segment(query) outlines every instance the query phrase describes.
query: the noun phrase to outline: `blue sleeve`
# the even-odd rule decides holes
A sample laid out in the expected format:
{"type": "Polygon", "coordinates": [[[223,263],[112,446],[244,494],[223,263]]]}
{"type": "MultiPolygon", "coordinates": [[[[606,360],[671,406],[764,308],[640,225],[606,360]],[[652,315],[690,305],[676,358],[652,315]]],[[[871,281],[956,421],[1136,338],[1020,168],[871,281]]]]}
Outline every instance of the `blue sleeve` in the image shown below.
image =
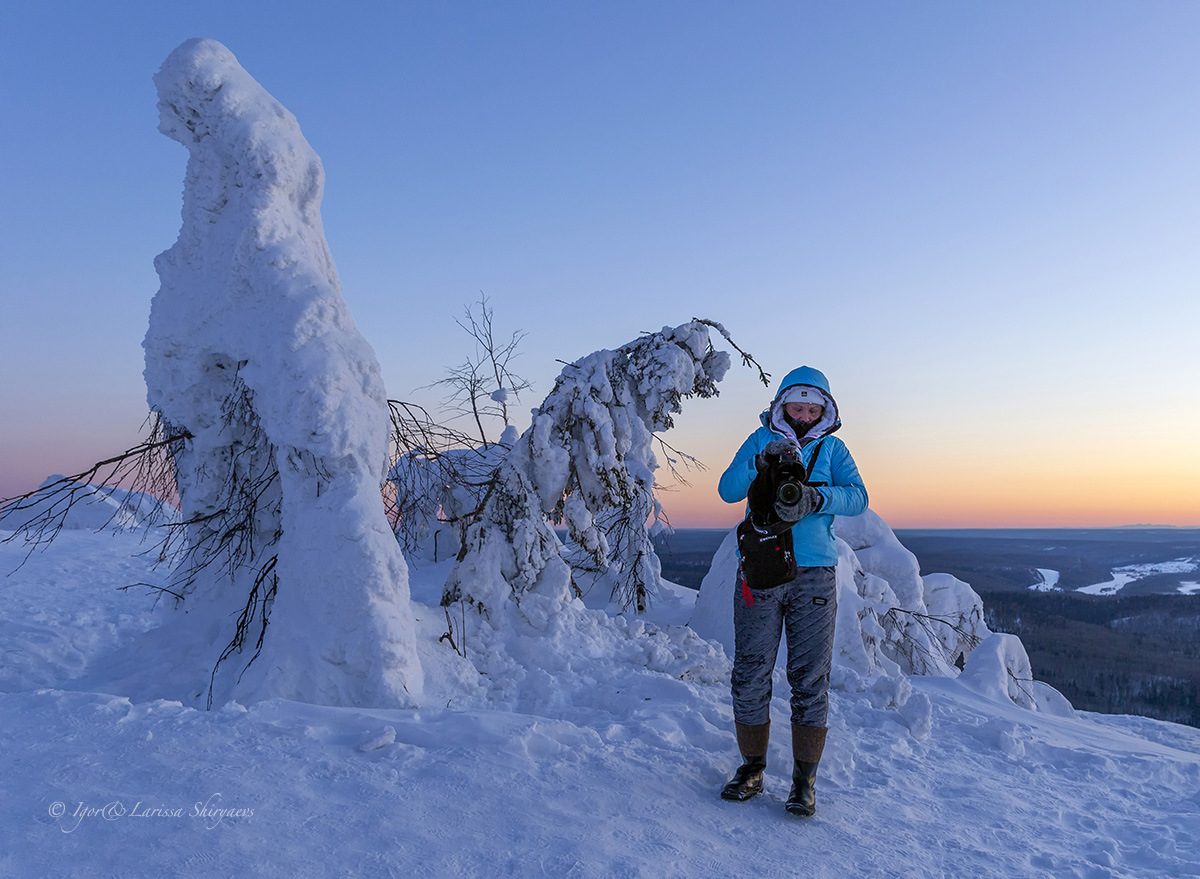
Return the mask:
{"type": "Polygon", "coordinates": [[[827,515],[855,516],[861,514],[867,509],[869,501],[868,495],[856,465],[849,451],[843,442],[836,442],[831,449],[831,484],[818,489],[824,500],[819,512],[827,515]]]}
{"type": "Polygon", "coordinates": [[[757,474],[755,463],[755,457],[765,445],[765,441],[760,444],[759,430],[745,440],[735,455],[733,460],[721,476],[718,485],[719,496],[727,503],[737,503],[745,500],[750,485],[757,474]]]}

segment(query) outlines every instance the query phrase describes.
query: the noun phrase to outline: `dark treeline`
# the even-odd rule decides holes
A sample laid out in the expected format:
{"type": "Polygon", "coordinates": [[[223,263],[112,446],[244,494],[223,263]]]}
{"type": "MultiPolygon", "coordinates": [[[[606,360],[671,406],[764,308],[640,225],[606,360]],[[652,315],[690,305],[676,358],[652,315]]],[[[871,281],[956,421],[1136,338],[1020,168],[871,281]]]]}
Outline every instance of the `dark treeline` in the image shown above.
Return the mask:
{"type": "Polygon", "coordinates": [[[1076,708],[1108,713],[1136,714],[1200,727],[1200,596],[1144,595],[1125,597],[1101,597],[1062,593],[1006,592],[980,591],[990,629],[1019,635],[1029,654],[1035,677],[1060,690],[1076,708]]]}

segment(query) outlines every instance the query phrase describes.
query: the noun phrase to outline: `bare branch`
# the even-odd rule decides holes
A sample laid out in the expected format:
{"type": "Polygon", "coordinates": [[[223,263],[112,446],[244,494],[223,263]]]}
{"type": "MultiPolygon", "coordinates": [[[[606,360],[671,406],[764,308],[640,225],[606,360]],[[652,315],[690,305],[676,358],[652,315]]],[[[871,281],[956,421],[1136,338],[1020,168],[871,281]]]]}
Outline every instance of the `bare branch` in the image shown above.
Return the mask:
{"type": "Polygon", "coordinates": [[[435,421],[426,409],[418,405],[389,399],[392,428],[393,457],[384,496],[389,518],[397,537],[406,550],[411,552],[420,544],[426,524],[438,521],[459,525],[460,536],[477,515],[491,492],[492,484],[503,446],[486,445],[481,448],[474,438],[435,421]]]}
{"type": "Polygon", "coordinates": [[[918,670],[932,660],[936,666],[938,660],[952,664],[956,658],[949,654],[934,624],[945,626],[956,634],[968,653],[981,642],[979,637],[961,625],[961,619],[925,614],[899,607],[891,607],[880,619],[881,623],[887,624],[900,636],[901,640],[897,648],[908,662],[914,673],[923,673],[918,670]],[[917,624],[926,634],[931,643],[937,645],[940,655],[936,655],[926,646],[916,639],[904,633],[904,626],[900,624],[897,614],[905,614],[917,624]],[[922,662],[917,663],[918,657],[922,662]]]}
{"type": "Polygon", "coordinates": [[[95,496],[97,489],[111,497],[114,490],[127,491],[134,504],[117,503],[111,517],[100,526],[105,527],[124,512],[152,524],[163,523],[174,509],[170,502],[177,500],[173,453],[192,437],[187,431],[173,429],[156,413],[151,413],[143,424],[150,427],[145,439],[122,453],[97,462],[79,473],[61,477],[53,482],[21,495],[0,500],[0,510],[7,516],[26,511],[32,515],[18,524],[1,542],[20,540],[29,546],[25,559],[35,550],[51,543],[60,533],[73,506],[95,496]]]}
{"type": "Polygon", "coordinates": [[[693,320],[716,329],[739,354],[744,366],[753,366],[759,372],[759,380],[768,388],[770,384],[770,374],[765,372],[759,363],[752,356],[737,345],[733,340],[729,332],[718,322],[694,317],[693,320]]]}

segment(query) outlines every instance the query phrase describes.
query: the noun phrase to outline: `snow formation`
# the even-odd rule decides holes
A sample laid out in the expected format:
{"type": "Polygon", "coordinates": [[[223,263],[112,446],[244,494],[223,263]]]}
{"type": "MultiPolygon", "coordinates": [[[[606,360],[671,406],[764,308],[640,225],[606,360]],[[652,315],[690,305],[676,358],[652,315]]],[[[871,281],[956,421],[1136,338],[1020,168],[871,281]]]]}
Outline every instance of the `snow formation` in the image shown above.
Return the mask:
{"type": "Polygon", "coordinates": [[[294,117],[247,74],[223,44],[192,39],[171,53],[156,76],[161,131],[189,149],[179,240],[154,262],[161,280],[144,343],[148,402],[176,430],[191,436],[173,452],[188,541],[187,556],[171,585],[181,600],[167,602],[163,628],[154,636],[177,645],[164,659],[186,666],[187,692],[155,693],[195,702],[210,691],[217,705],[233,696],[245,701],[276,696],[324,704],[399,706],[419,701],[422,680],[412,624],[406,563],[387,522],[379,489],[388,465],[388,410],[377,358],[356,327],[345,303],[319,218],[324,176],[319,159],[304,138],[294,117]]]}

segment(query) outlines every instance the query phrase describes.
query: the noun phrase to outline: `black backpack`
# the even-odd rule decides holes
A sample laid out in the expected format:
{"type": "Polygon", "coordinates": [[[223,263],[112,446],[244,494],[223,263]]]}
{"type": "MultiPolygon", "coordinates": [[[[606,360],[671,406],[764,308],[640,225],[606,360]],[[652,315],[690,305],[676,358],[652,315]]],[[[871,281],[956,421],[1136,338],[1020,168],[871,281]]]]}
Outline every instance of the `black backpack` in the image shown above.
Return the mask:
{"type": "Polygon", "coordinates": [[[748,516],[737,528],[737,542],[741,562],[740,567],[744,584],[753,590],[763,590],[773,588],[794,579],[797,574],[791,523],[779,522],[761,529],[754,524],[752,517],[748,516]]]}

